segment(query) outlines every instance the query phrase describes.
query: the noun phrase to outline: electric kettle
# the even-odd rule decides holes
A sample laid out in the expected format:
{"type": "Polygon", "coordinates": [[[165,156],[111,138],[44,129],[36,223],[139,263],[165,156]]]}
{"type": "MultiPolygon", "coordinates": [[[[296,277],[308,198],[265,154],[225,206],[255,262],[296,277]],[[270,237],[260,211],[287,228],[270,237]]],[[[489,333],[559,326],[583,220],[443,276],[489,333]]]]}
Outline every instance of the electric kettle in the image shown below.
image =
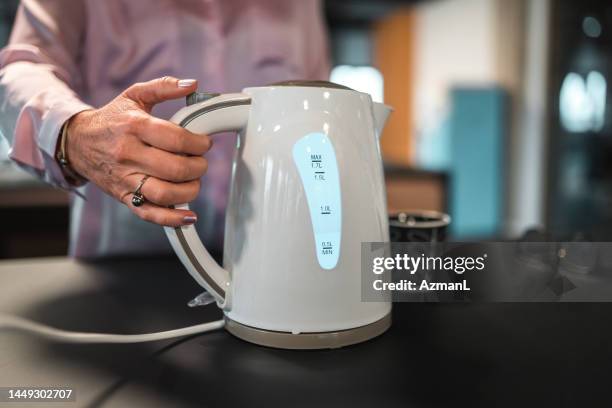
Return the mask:
{"type": "MultiPolygon", "coordinates": [[[[247,88],[240,93],[215,95],[194,93],[187,98],[188,105],[177,112],[170,120],[195,133],[210,134],[225,131],[238,131],[237,146],[233,161],[229,203],[226,211],[223,268],[217,264],[202,243],[193,225],[165,229],[174,250],[192,277],[212,295],[224,312],[227,331],[251,343],[281,348],[298,349],[336,348],[364,341],[382,333],[391,325],[391,302],[366,302],[361,300],[361,242],[389,242],[389,233],[383,168],[378,138],[391,109],[383,104],[373,103],[370,96],[331,82],[315,81],[289,81],[268,86],[247,88]]],[[[174,207],[188,210],[188,203],[174,207]]]]}

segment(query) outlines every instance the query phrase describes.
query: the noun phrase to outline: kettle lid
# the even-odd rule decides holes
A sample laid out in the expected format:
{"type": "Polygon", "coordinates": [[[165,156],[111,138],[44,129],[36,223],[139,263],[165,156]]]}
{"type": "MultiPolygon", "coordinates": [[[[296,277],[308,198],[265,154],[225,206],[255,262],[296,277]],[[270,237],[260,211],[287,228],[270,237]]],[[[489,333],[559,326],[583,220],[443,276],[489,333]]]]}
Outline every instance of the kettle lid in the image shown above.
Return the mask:
{"type": "Polygon", "coordinates": [[[335,83],[329,81],[315,80],[288,80],[269,84],[268,86],[284,86],[307,87],[329,88],[336,89],[341,89],[345,90],[356,91],[355,90],[346,86],[335,83]]]}

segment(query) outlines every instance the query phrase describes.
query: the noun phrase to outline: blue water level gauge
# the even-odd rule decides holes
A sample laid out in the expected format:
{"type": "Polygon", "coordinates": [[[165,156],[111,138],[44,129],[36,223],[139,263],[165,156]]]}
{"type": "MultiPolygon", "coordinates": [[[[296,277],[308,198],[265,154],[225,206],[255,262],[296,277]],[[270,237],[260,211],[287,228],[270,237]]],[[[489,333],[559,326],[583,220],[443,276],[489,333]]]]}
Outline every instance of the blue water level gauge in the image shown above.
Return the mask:
{"type": "Polygon", "coordinates": [[[339,257],[341,238],[341,194],[338,168],[334,148],[328,136],[322,133],[309,133],[296,142],[293,149],[293,157],[299,172],[307,198],[313,229],[318,262],[323,269],[333,269],[337,264],[339,257]]]}

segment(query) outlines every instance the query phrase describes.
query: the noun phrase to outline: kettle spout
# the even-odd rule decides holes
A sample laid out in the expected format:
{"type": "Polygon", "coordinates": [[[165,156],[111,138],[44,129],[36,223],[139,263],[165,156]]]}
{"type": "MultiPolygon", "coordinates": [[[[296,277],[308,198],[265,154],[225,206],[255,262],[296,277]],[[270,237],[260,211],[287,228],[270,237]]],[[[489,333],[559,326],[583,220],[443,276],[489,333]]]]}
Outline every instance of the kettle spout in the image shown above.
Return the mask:
{"type": "Polygon", "coordinates": [[[387,120],[389,116],[392,112],[393,108],[389,106],[382,103],[374,102],[373,104],[373,108],[375,124],[377,135],[380,138],[381,135],[387,120]]]}

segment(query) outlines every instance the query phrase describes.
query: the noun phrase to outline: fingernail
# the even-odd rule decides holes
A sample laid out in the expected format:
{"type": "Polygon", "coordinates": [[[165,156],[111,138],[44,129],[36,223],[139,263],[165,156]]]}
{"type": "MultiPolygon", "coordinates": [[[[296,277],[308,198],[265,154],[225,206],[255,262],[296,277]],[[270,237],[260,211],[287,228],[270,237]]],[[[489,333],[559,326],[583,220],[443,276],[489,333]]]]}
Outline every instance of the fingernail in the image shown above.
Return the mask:
{"type": "Polygon", "coordinates": [[[197,81],[196,79],[182,79],[178,81],[178,87],[183,88],[188,88],[194,85],[197,81]]]}
{"type": "Polygon", "coordinates": [[[197,217],[195,216],[185,216],[183,219],[184,224],[189,225],[193,224],[197,221],[197,217]]]}

